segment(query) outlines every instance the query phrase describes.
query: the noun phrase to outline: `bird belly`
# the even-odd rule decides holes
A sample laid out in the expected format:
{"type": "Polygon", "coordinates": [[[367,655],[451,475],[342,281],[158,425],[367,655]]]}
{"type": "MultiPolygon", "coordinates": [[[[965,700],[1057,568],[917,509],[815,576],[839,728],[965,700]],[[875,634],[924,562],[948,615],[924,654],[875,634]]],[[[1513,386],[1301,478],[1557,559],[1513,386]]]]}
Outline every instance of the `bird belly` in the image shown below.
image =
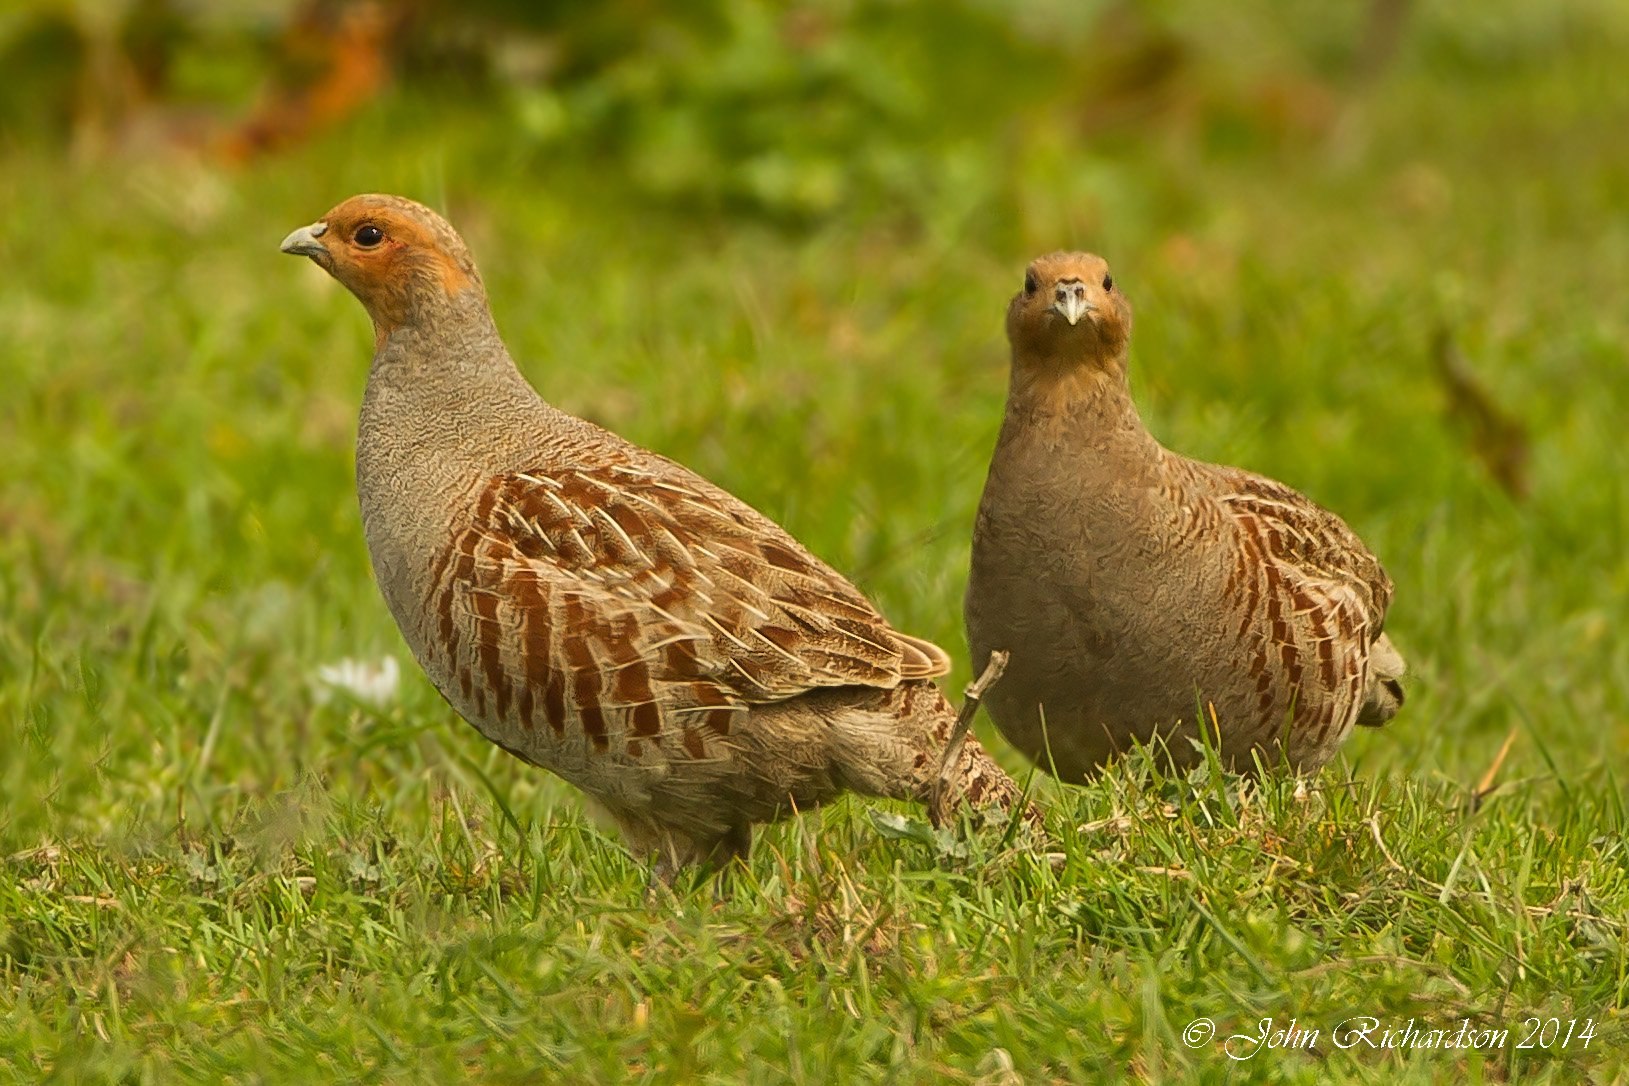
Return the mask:
{"type": "Polygon", "coordinates": [[[1349,661],[1326,659],[1307,625],[1320,621],[1263,592],[1249,617],[1229,598],[1227,573],[1235,555],[1213,539],[1201,550],[1178,543],[1161,550],[1123,537],[1118,547],[1076,546],[1064,565],[1056,547],[1031,549],[1027,558],[992,563],[976,541],[965,616],[975,668],[995,648],[1012,653],[1006,675],[984,698],[989,713],[1009,742],[1063,779],[1079,780],[1133,745],[1158,740],[1173,765],[1194,764],[1202,728],[1215,739],[1224,762],[1248,771],[1258,756],[1269,766],[1285,759],[1297,769],[1316,769],[1332,756],[1351,729],[1356,710],[1350,686],[1357,680],[1349,661]]]}

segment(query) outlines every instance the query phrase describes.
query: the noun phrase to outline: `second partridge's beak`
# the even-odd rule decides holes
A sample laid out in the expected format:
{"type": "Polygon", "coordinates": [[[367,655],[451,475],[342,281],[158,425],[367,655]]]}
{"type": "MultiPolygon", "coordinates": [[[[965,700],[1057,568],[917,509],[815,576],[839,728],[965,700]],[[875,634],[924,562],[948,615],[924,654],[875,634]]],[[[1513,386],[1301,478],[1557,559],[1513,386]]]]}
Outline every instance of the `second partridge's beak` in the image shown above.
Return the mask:
{"type": "Polygon", "coordinates": [[[1077,325],[1079,320],[1095,307],[1086,299],[1086,287],[1078,280],[1066,280],[1058,283],[1054,291],[1055,301],[1051,308],[1065,318],[1071,326],[1077,325]]]}
{"type": "Polygon", "coordinates": [[[328,228],[326,222],[319,222],[294,230],[284,238],[280,246],[282,253],[312,257],[327,256],[327,249],[319,240],[328,228]]]}

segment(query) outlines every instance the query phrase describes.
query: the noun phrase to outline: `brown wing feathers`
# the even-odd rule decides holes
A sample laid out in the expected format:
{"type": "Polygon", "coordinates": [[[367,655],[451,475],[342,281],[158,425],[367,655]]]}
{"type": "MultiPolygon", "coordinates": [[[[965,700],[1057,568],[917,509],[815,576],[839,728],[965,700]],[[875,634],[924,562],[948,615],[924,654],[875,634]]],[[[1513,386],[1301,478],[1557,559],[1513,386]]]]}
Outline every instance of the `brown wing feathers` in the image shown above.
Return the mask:
{"type": "Polygon", "coordinates": [[[1212,477],[1208,481],[1218,499],[1241,524],[1254,525],[1267,556],[1287,563],[1310,576],[1347,584],[1361,596],[1372,639],[1379,635],[1393,592],[1392,582],[1377,559],[1340,518],[1283,484],[1237,468],[1195,464],[1212,477]]]}
{"type": "Polygon", "coordinates": [[[902,640],[853,588],[789,541],[765,536],[762,527],[713,496],[628,468],[513,473],[490,480],[438,573],[435,604],[440,644],[446,647],[460,691],[483,713],[562,731],[574,717],[591,743],[604,747],[614,733],[655,737],[667,726],[704,726],[726,735],[751,704],[783,700],[817,687],[856,685],[889,688],[906,678],[938,674],[949,664],[941,649],[916,639],[902,640]]]}

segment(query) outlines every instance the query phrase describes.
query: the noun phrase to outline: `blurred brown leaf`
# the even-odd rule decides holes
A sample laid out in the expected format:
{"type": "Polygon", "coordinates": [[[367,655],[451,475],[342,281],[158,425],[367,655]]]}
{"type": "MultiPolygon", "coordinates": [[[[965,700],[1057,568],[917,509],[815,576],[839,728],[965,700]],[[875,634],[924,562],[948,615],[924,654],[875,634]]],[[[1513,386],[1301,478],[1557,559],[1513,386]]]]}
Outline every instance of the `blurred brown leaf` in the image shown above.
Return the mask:
{"type": "Polygon", "coordinates": [[[240,162],[304,139],[354,112],[381,91],[389,80],[393,42],[410,16],[410,7],[360,0],[311,0],[286,27],[279,47],[287,70],[274,79],[262,102],[247,119],[236,125],[221,142],[221,154],[230,161],[240,162]]]}
{"type": "Polygon", "coordinates": [[[1529,495],[1530,439],[1525,427],[1493,398],[1460,350],[1451,333],[1443,327],[1436,333],[1432,352],[1437,374],[1446,394],[1447,413],[1465,433],[1473,453],[1501,488],[1518,501],[1529,495]]]}

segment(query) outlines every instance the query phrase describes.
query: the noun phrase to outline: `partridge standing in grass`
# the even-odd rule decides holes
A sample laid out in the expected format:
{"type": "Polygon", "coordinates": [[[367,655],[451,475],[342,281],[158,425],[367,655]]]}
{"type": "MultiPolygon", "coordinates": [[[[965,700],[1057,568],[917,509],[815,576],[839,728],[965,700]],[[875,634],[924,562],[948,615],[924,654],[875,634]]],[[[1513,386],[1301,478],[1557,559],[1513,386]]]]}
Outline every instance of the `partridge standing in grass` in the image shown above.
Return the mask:
{"type": "Polygon", "coordinates": [[[1035,260],[1007,313],[1012,365],[1007,408],[975,524],[965,616],[975,666],[993,650],[1011,651],[1006,673],[984,704],[1008,741],[1065,780],[1080,780],[1133,744],[1161,740],[1175,765],[1193,764],[1200,719],[1213,711],[1220,756],[1234,768],[1248,771],[1256,760],[1310,774],[1331,758],[1354,725],[1379,726],[1394,716],[1403,702],[1403,661],[1381,630],[1393,587],[1376,559],[1342,520],[1285,485],[1239,469],[1196,461],[1164,449],[1145,429],[1129,395],[1126,363],[1132,309],[1098,256],[1062,252],[1035,260]]]}
{"type": "Polygon", "coordinates": [[[1016,784],[973,741],[948,768],[949,787],[938,790],[939,757],[957,716],[931,680],[950,668],[941,648],[893,630],[861,593],[766,517],[683,467],[545,403],[517,370],[495,327],[479,274],[462,240],[439,214],[399,196],[354,196],[283,241],[283,252],[310,257],[359,298],[373,320],[376,345],[360,418],[356,472],[366,540],[381,591],[412,653],[453,707],[493,743],[578,785],[611,813],[635,854],[652,859],[665,877],[689,863],[721,863],[746,851],[752,825],[817,805],[845,790],[932,803],[940,819],[951,804],[1022,803],[1016,784]]]}

